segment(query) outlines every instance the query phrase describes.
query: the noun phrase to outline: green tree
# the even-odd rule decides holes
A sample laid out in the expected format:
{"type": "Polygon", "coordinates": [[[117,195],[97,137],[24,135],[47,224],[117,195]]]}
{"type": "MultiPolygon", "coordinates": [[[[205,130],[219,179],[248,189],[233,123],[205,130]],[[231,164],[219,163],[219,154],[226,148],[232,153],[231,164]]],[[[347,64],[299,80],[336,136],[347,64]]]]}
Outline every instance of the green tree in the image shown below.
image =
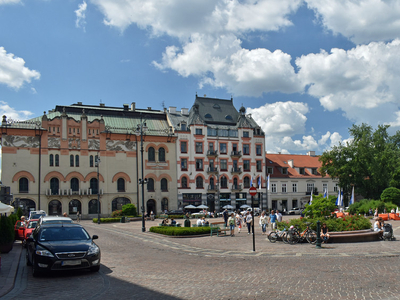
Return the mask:
{"type": "Polygon", "coordinates": [[[327,197],[329,198],[324,198],[322,194],[313,197],[312,205],[306,204],[304,211],[304,215],[312,218],[326,216],[331,216],[332,213],[336,207],[335,203],[336,201],[336,197],[332,196],[327,197]]]}
{"type": "Polygon", "coordinates": [[[320,159],[322,164],[320,171],[323,176],[328,175],[333,178],[338,178],[344,191],[345,197],[350,194],[351,186],[354,185],[356,193],[358,193],[369,199],[379,199],[382,192],[385,188],[389,187],[389,183],[394,179],[395,172],[399,167],[399,162],[397,158],[400,153],[400,133],[390,137],[387,131],[389,127],[388,125],[380,125],[374,132],[372,127],[363,123],[361,126],[353,125],[349,130],[351,138],[350,141],[335,146],[329,151],[324,152],[320,159]]]}
{"type": "Polygon", "coordinates": [[[127,216],[136,216],[137,214],[136,206],[133,204],[126,204],[122,206],[122,215],[127,216]]]}
{"type": "Polygon", "coordinates": [[[380,198],[383,201],[386,203],[391,202],[397,205],[400,205],[400,189],[393,187],[389,187],[383,191],[380,198]]]}

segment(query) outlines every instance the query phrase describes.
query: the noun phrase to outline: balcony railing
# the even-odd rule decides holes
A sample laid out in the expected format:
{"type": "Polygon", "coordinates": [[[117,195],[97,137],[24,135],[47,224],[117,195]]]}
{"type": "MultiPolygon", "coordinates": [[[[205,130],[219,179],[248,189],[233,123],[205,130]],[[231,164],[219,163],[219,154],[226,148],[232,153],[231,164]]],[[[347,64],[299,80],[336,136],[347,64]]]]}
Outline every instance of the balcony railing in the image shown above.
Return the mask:
{"type": "Polygon", "coordinates": [[[232,151],[231,154],[232,157],[238,157],[242,156],[242,151],[232,151]]]}
{"type": "Polygon", "coordinates": [[[207,152],[207,156],[218,156],[218,151],[216,150],[208,150],[207,152]]]}
{"type": "Polygon", "coordinates": [[[242,190],[242,185],[236,184],[238,185],[232,185],[232,190],[234,191],[238,191],[242,190]]]}
{"type": "Polygon", "coordinates": [[[217,173],[218,171],[218,167],[208,167],[207,169],[207,173],[217,173]]]}
{"type": "Polygon", "coordinates": [[[231,168],[231,173],[233,174],[238,173],[242,173],[242,168],[241,167],[237,167],[235,168],[231,168]]]}

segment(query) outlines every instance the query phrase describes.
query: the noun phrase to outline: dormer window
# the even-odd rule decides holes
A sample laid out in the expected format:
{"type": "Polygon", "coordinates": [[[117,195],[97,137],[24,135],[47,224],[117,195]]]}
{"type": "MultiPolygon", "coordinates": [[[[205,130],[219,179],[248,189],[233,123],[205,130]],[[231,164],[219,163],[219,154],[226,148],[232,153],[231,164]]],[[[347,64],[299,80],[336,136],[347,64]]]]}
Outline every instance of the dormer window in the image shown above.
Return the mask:
{"type": "Polygon", "coordinates": [[[182,123],[180,124],[181,130],[182,131],[186,131],[187,130],[187,126],[186,123],[182,123]]]}
{"type": "Polygon", "coordinates": [[[227,120],[233,120],[232,116],[230,115],[226,115],[225,118],[227,120]]]}
{"type": "Polygon", "coordinates": [[[311,170],[313,175],[318,175],[318,173],[317,168],[312,168],[311,170]]]}
{"type": "Polygon", "coordinates": [[[213,108],[216,109],[220,109],[220,106],[218,104],[214,104],[213,108]]]}
{"type": "Polygon", "coordinates": [[[207,113],[205,116],[205,118],[212,119],[212,118],[211,114],[207,113]]]}
{"type": "Polygon", "coordinates": [[[303,168],[299,168],[299,174],[304,175],[305,173],[305,169],[303,168]]]}
{"type": "Polygon", "coordinates": [[[282,168],[282,174],[287,175],[288,173],[288,169],[286,168],[282,168]]]}

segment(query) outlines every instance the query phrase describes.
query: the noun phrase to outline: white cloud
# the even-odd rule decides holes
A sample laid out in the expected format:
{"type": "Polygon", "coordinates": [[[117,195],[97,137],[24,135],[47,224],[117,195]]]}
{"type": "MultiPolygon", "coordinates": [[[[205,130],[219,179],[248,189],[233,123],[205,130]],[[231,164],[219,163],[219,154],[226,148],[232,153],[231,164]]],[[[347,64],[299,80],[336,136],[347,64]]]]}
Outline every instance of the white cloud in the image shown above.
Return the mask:
{"type": "Polygon", "coordinates": [[[0,5],[11,4],[16,4],[21,2],[21,0],[0,0],[0,5]]]}
{"type": "Polygon", "coordinates": [[[5,84],[10,87],[17,89],[21,88],[24,83],[26,82],[30,83],[32,79],[40,79],[40,73],[34,70],[31,70],[24,66],[25,62],[22,58],[16,57],[11,53],[7,54],[6,50],[2,47],[0,47],[0,83],[5,84]]]}
{"type": "Polygon", "coordinates": [[[373,41],[388,41],[396,38],[400,38],[400,22],[399,18],[400,12],[400,1],[372,0],[332,0],[328,1],[312,0],[305,0],[310,8],[314,9],[324,26],[336,34],[341,34],[357,44],[366,43],[373,41]]]}
{"type": "Polygon", "coordinates": [[[76,18],[77,16],[75,24],[77,28],[82,28],[85,33],[86,18],[86,14],[85,13],[87,8],[87,4],[84,0],[83,3],[79,4],[78,9],[79,10],[75,10],[76,18]]]}
{"type": "Polygon", "coordinates": [[[25,110],[18,111],[11,107],[10,107],[8,103],[4,101],[0,101],[0,116],[6,115],[7,116],[7,120],[17,120],[22,121],[27,119],[34,114],[32,112],[25,110]]]}

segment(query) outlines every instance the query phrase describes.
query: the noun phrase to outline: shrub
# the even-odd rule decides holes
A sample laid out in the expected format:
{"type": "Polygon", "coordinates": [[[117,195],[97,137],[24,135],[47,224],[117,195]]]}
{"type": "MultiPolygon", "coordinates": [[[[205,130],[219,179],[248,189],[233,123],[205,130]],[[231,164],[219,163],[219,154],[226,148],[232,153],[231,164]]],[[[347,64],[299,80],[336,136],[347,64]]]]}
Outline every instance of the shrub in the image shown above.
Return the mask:
{"type": "Polygon", "coordinates": [[[328,198],[324,198],[322,194],[321,195],[315,196],[313,200],[311,205],[308,204],[307,203],[303,212],[305,216],[311,217],[315,217],[330,216],[336,207],[335,203],[336,199],[334,196],[329,196],[328,198]]]}
{"type": "Polygon", "coordinates": [[[0,219],[0,244],[3,245],[7,244],[14,241],[15,237],[14,228],[14,224],[12,224],[11,220],[9,217],[5,216],[1,216],[0,219]]]}
{"type": "Polygon", "coordinates": [[[372,200],[364,199],[352,204],[349,208],[349,212],[352,214],[368,214],[368,213],[371,208],[374,213],[376,208],[378,208],[378,213],[383,213],[385,208],[387,212],[390,212],[392,208],[396,209],[397,205],[390,202],[386,203],[380,200],[372,200]]]}
{"type": "Polygon", "coordinates": [[[115,218],[116,217],[120,217],[124,214],[122,214],[122,210],[115,210],[117,211],[113,211],[111,215],[111,216],[115,218]]]}
{"type": "Polygon", "coordinates": [[[125,216],[137,216],[137,210],[135,205],[133,204],[126,204],[122,206],[122,214],[125,216]]]}
{"type": "MultiPolygon", "coordinates": [[[[100,222],[103,223],[119,222],[120,222],[121,218],[100,218],[100,222]]],[[[98,218],[93,218],[93,223],[97,223],[98,222],[98,218]]]]}
{"type": "Polygon", "coordinates": [[[157,227],[155,226],[150,228],[150,232],[151,232],[172,236],[182,236],[193,235],[210,234],[210,227],[175,227],[163,226],[159,226],[157,227]]]}
{"type": "Polygon", "coordinates": [[[384,190],[381,195],[381,200],[387,203],[387,202],[391,202],[397,205],[400,205],[400,189],[393,187],[389,187],[384,190]]]}

